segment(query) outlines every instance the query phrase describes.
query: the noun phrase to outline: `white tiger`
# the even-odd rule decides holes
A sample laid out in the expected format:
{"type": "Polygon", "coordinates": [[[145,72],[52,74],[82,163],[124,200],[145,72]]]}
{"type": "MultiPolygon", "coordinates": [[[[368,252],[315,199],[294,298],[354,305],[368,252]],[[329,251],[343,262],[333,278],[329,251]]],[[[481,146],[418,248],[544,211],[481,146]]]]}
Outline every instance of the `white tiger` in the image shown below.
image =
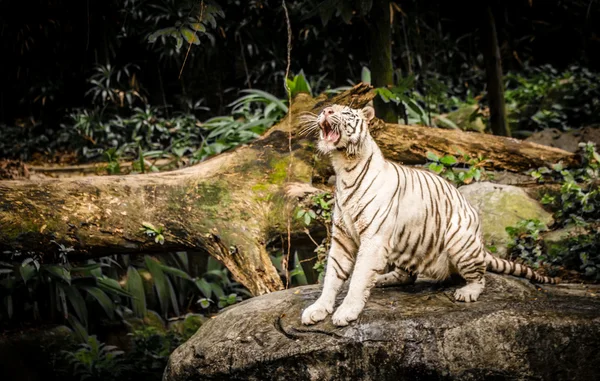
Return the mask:
{"type": "Polygon", "coordinates": [[[329,155],[336,174],[335,201],[332,216],[332,242],[328,257],[322,293],[319,298],[302,312],[302,323],[309,325],[322,320],[334,310],[335,299],[344,281],[351,277],[348,293],[331,318],[335,326],[344,326],[358,318],[368,300],[372,287],[414,283],[418,273],[440,280],[449,277],[451,273],[458,273],[467,281],[466,285],[456,290],[454,296],[457,301],[475,302],[484,289],[486,268],[490,271],[518,276],[540,283],[557,283],[558,279],[541,276],[525,266],[493,256],[485,249],[479,215],[458,190],[444,179],[428,171],[403,166],[386,160],[368,130],[369,123],[374,117],[374,109],[369,106],[359,110],[337,104],[323,109],[321,113],[303,115],[304,133],[319,132],[318,150],[329,155]]]}

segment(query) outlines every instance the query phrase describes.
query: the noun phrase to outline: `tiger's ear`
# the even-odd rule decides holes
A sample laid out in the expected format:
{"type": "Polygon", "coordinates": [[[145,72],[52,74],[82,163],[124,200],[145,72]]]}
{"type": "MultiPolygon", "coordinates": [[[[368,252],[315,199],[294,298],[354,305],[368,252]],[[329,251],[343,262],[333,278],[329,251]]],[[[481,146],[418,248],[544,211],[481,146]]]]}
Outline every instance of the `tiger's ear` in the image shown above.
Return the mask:
{"type": "Polygon", "coordinates": [[[369,123],[375,116],[375,112],[374,108],[370,106],[367,106],[362,109],[362,111],[364,116],[369,123]]]}

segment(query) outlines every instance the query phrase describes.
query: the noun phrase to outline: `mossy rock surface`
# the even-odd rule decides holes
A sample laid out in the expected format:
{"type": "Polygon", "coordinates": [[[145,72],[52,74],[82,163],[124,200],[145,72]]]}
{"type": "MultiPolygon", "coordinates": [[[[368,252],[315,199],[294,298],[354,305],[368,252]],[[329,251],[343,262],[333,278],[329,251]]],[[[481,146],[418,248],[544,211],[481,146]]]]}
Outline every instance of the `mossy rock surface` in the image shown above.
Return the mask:
{"type": "Polygon", "coordinates": [[[460,191],[479,212],[483,226],[484,239],[488,245],[494,245],[497,249],[500,256],[505,255],[507,244],[511,241],[505,229],[508,226],[514,226],[523,219],[536,219],[548,226],[552,225],[554,221],[551,213],[547,212],[538,201],[530,197],[523,189],[516,186],[497,184],[486,182],[481,182],[459,187],[460,191]]]}
{"type": "MultiPolygon", "coordinates": [[[[163,381],[206,380],[498,380],[600,380],[600,299],[577,285],[546,286],[543,290],[521,279],[486,273],[486,287],[478,302],[468,304],[455,302],[451,296],[457,285],[434,283],[422,278],[412,286],[374,289],[365,309],[359,319],[346,327],[334,327],[329,317],[314,326],[303,326],[300,320],[302,310],[315,301],[321,290],[319,285],[304,286],[256,297],[229,308],[204,324],[193,337],[174,351],[164,374],[163,381]]],[[[337,307],[346,293],[346,287],[337,298],[337,307]]]]}

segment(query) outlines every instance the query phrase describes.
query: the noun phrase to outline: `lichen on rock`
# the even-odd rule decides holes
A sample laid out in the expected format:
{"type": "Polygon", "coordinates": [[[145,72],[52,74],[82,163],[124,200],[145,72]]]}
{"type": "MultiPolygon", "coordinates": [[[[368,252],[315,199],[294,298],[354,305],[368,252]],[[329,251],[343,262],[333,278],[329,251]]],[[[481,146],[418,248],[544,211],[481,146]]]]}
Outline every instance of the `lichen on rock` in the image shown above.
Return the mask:
{"type": "Polygon", "coordinates": [[[481,218],[484,237],[486,244],[496,246],[498,255],[503,256],[506,252],[506,247],[510,240],[509,236],[505,229],[508,226],[513,226],[523,219],[536,219],[550,227],[554,221],[551,213],[545,210],[539,202],[528,195],[523,189],[516,186],[496,184],[489,182],[479,182],[460,187],[459,190],[478,211],[481,218]]]}

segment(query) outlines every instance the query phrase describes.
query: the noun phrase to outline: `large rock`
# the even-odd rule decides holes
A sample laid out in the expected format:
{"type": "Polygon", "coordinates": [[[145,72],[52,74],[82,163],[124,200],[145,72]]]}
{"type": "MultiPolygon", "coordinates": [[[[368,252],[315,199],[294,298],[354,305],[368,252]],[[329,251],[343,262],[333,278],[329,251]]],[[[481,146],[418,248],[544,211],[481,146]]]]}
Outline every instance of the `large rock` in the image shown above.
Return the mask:
{"type": "MultiPolygon", "coordinates": [[[[362,315],[347,327],[339,328],[332,325],[330,318],[313,326],[303,326],[300,321],[301,311],[313,302],[320,293],[320,286],[306,286],[260,296],[231,307],[204,324],[195,335],[172,354],[164,375],[164,381],[204,380],[365,380],[587,380],[600,379],[600,302],[595,293],[586,292],[581,286],[547,286],[543,291],[520,279],[487,273],[487,287],[478,302],[468,304],[455,302],[451,296],[455,286],[442,285],[420,280],[415,285],[398,288],[375,289],[362,315]]],[[[338,306],[345,293],[345,289],[338,299],[338,306]]]]}
{"type": "Polygon", "coordinates": [[[496,184],[489,182],[477,182],[469,185],[460,187],[459,190],[479,212],[482,220],[485,244],[497,246],[499,256],[503,256],[510,239],[505,229],[508,226],[513,226],[522,219],[538,219],[549,227],[553,222],[552,214],[543,209],[540,203],[528,195],[523,189],[516,186],[496,184]]]}

